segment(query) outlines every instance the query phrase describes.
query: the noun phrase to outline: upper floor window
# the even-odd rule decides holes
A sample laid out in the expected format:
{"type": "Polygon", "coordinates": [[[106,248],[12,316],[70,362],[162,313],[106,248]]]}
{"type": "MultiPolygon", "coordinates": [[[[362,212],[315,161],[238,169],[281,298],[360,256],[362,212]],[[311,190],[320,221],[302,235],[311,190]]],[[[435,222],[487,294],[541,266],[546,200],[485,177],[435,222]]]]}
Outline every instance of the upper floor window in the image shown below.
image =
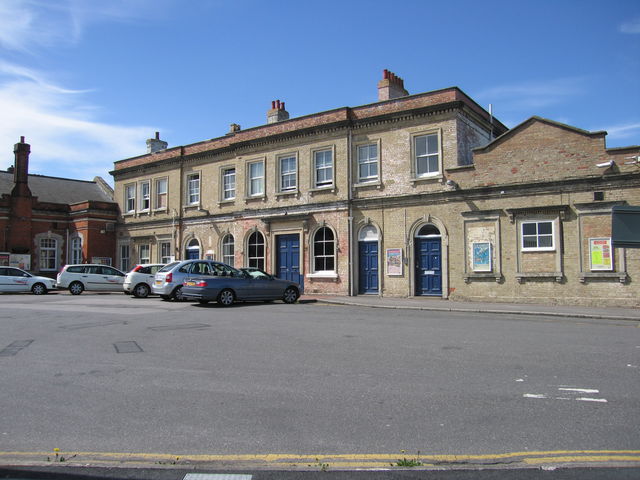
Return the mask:
{"type": "Polygon", "coordinates": [[[70,242],[71,246],[71,259],[70,263],[74,264],[78,264],[82,263],[82,237],[73,237],[70,242]]]}
{"type": "Polygon", "coordinates": [[[265,244],[263,235],[258,231],[251,233],[248,242],[248,266],[264,270],[265,260],[264,262],[265,252],[265,244]]]}
{"type": "Polygon", "coordinates": [[[249,196],[259,196],[264,194],[264,161],[259,161],[257,162],[253,162],[249,164],[249,196]]]}
{"type": "Polygon", "coordinates": [[[200,174],[196,173],[187,176],[187,201],[189,205],[199,204],[200,200],[200,174]]]}
{"type": "Polygon", "coordinates": [[[333,150],[323,150],[314,152],[314,187],[319,188],[330,186],[333,184],[333,150]]]}
{"type": "Polygon", "coordinates": [[[327,227],[321,227],[315,234],[313,238],[313,250],[314,272],[335,272],[335,239],[333,231],[327,227]]]}
{"type": "Polygon", "coordinates": [[[222,262],[233,267],[235,262],[234,261],[235,256],[234,249],[234,238],[232,234],[228,234],[224,236],[222,243],[222,262]]]}
{"type": "Polygon", "coordinates": [[[297,162],[295,156],[288,156],[279,158],[280,178],[280,191],[283,192],[296,190],[297,186],[297,162]]]}
{"type": "Polygon", "coordinates": [[[416,176],[421,177],[432,176],[438,174],[440,170],[440,157],[438,135],[436,134],[431,134],[427,135],[422,135],[414,137],[415,166],[416,176]]]}
{"type": "Polygon", "coordinates": [[[125,213],[135,212],[136,192],[136,188],[135,184],[131,184],[124,187],[124,199],[125,213]]]}
{"type": "Polygon", "coordinates": [[[222,196],[223,200],[231,200],[235,198],[236,194],[236,168],[229,168],[224,170],[223,171],[223,192],[222,196]]]}
{"type": "Polygon", "coordinates": [[[530,222],[522,222],[521,225],[522,251],[549,251],[554,250],[554,226],[553,221],[532,221],[530,222]]]}
{"type": "Polygon", "coordinates": [[[167,200],[168,192],[168,178],[163,178],[161,179],[157,179],[155,183],[155,209],[166,209],[168,204],[167,200]]]}
{"type": "Polygon", "coordinates": [[[357,146],[358,178],[359,182],[375,181],[378,177],[378,144],[371,144],[369,145],[357,146]]]}
{"type": "Polygon", "coordinates": [[[140,211],[148,211],[150,208],[150,200],[151,202],[150,193],[150,181],[145,181],[140,183],[140,211]]]}
{"type": "Polygon", "coordinates": [[[40,271],[53,271],[57,270],[57,239],[44,238],[40,240],[40,271]]]}

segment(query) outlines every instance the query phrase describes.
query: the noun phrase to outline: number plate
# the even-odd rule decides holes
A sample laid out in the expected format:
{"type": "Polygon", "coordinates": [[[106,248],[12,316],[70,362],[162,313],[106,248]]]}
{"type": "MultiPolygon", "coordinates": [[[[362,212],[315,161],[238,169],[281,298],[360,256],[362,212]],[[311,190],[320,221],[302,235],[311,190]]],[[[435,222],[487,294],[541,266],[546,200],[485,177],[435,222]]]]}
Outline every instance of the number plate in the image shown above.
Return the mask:
{"type": "Polygon", "coordinates": [[[162,283],[162,281],[160,280],[156,280],[155,283],[157,285],[161,285],[162,283]]]}
{"type": "Polygon", "coordinates": [[[185,281],[185,285],[188,286],[195,286],[195,282],[191,281],[187,281],[186,283],[185,281]]]}

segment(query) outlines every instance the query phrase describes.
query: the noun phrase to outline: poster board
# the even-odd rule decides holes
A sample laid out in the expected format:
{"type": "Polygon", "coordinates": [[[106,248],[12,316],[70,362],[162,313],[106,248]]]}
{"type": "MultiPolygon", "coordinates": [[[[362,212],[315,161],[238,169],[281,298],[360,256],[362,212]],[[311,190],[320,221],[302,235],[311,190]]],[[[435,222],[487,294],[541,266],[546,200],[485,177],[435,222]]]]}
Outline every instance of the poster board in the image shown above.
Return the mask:
{"type": "Polygon", "coordinates": [[[403,261],[402,248],[390,248],[386,250],[386,268],[388,276],[403,276],[403,261]]]}
{"type": "Polygon", "coordinates": [[[594,271],[613,271],[613,251],[611,238],[589,238],[589,251],[591,270],[594,271]]]}

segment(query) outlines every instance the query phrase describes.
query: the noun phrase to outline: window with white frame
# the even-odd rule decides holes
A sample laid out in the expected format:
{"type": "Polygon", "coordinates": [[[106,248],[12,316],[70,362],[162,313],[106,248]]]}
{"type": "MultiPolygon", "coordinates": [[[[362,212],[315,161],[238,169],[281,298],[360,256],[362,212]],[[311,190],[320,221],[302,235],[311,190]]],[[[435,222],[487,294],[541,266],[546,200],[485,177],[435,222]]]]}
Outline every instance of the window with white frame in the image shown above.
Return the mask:
{"type": "Polygon", "coordinates": [[[234,238],[232,234],[228,234],[224,236],[222,243],[222,259],[223,263],[228,264],[226,265],[234,266],[235,253],[234,250],[234,238]]]}
{"type": "Polygon", "coordinates": [[[148,211],[150,208],[151,199],[150,194],[150,181],[144,181],[139,184],[140,188],[140,211],[148,211]]]}
{"type": "Polygon", "coordinates": [[[315,273],[324,272],[335,272],[335,239],[333,231],[327,227],[321,227],[315,234],[313,238],[313,267],[315,273]]]}
{"type": "Polygon", "coordinates": [[[136,184],[131,184],[124,187],[124,201],[125,213],[131,213],[135,212],[136,192],[136,184]]]}
{"type": "Polygon", "coordinates": [[[199,204],[200,200],[200,174],[198,173],[187,175],[187,203],[190,205],[194,205],[199,204]]]}
{"type": "Polygon", "coordinates": [[[555,249],[554,240],[554,222],[549,220],[545,220],[543,221],[525,221],[521,223],[522,251],[550,251],[555,249]]]}
{"type": "Polygon", "coordinates": [[[317,151],[314,152],[314,184],[315,188],[321,188],[333,185],[333,151],[330,149],[327,150],[317,151]]]}
{"type": "Polygon", "coordinates": [[[121,244],[119,253],[120,255],[120,270],[124,272],[128,271],[130,266],[129,261],[130,263],[130,249],[128,244],[121,244]]]}
{"type": "Polygon", "coordinates": [[[248,241],[248,266],[264,270],[265,260],[264,261],[265,251],[265,244],[263,235],[257,231],[251,234],[248,241]]]}
{"type": "Polygon", "coordinates": [[[414,140],[415,167],[416,177],[425,177],[437,175],[440,171],[440,155],[438,134],[430,134],[426,135],[415,136],[414,140]]]}
{"type": "Polygon", "coordinates": [[[222,173],[223,181],[223,189],[222,200],[230,200],[235,199],[236,195],[236,168],[228,168],[223,170],[223,175],[222,173]]]}
{"type": "Polygon", "coordinates": [[[155,181],[155,209],[166,209],[168,205],[168,178],[162,178],[155,181]]]}
{"type": "Polygon", "coordinates": [[[56,239],[44,238],[40,240],[40,271],[53,271],[57,270],[57,243],[56,239]]]}
{"type": "Polygon", "coordinates": [[[357,147],[358,177],[358,181],[362,183],[374,181],[378,179],[378,144],[370,144],[368,145],[362,145],[357,147]]]}
{"type": "Polygon", "coordinates": [[[149,264],[150,262],[150,245],[148,244],[144,244],[139,246],[139,263],[142,264],[149,264]]]}
{"type": "Polygon", "coordinates": [[[279,190],[282,192],[293,191],[297,190],[297,162],[295,156],[285,156],[279,158],[280,182],[279,190]]]}
{"type": "Polygon", "coordinates": [[[78,264],[82,263],[83,256],[82,255],[82,237],[73,237],[70,242],[71,254],[71,259],[70,263],[74,264],[78,264]]]}
{"type": "Polygon", "coordinates": [[[170,263],[172,258],[171,251],[171,242],[165,241],[159,243],[160,264],[161,263],[166,264],[170,263]]]}
{"type": "Polygon", "coordinates": [[[248,164],[249,174],[248,178],[249,184],[249,196],[260,196],[264,194],[264,161],[259,161],[257,162],[253,162],[248,164]]]}

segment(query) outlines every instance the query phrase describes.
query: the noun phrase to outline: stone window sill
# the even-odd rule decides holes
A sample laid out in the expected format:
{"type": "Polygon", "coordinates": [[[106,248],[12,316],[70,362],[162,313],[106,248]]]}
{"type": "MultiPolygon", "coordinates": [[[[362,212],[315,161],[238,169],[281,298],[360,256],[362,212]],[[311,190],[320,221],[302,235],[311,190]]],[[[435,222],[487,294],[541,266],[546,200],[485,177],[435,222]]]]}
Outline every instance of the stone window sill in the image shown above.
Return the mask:
{"type": "Polygon", "coordinates": [[[502,274],[495,272],[485,272],[481,273],[468,273],[464,275],[464,279],[465,283],[469,283],[474,280],[482,280],[493,279],[496,283],[500,283],[502,280],[502,274]]]}
{"type": "Polygon", "coordinates": [[[626,283],[628,277],[626,272],[582,272],[579,277],[580,283],[585,283],[591,280],[608,280],[613,281],[618,280],[622,284],[626,283]]]}
{"type": "Polygon", "coordinates": [[[564,276],[562,272],[516,272],[516,279],[519,283],[523,283],[527,279],[553,279],[554,281],[559,283],[562,282],[564,276]]]}

